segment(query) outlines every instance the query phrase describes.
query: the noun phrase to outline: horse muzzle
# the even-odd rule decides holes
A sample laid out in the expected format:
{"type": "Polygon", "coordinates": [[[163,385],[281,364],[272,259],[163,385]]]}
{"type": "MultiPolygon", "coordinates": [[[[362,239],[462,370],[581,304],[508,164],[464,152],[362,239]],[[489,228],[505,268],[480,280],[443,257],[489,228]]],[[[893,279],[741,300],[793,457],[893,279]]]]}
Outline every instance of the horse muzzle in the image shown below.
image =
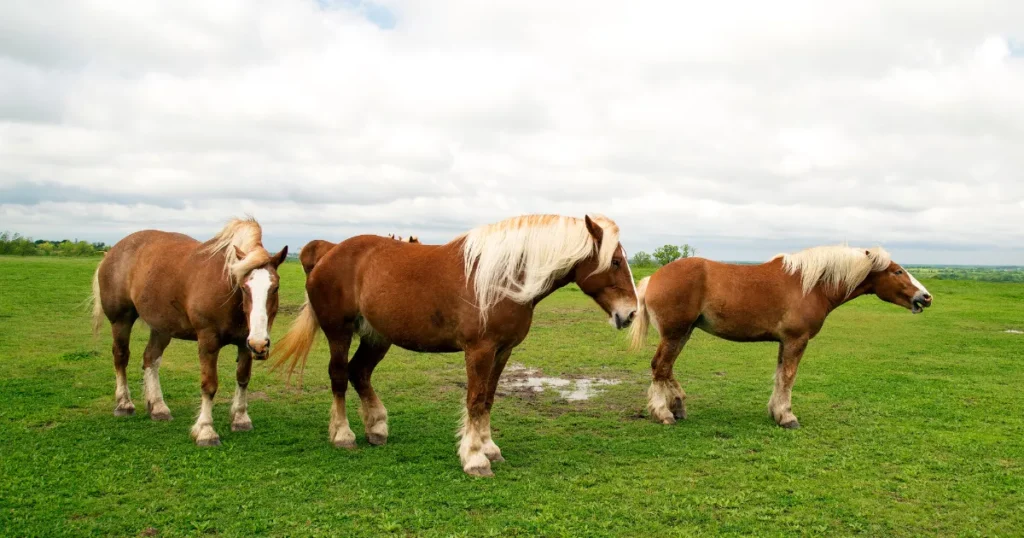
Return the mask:
{"type": "Polygon", "coordinates": [[[255,360],[266,360],[269,354],[270,346],[270,340],[266,340],[255,345],[251,342],[247,342],[247,346],[252,355],[255,360]]]}
{"type": "Polygon", "coordinates": [[[924,308],[930,307],[932,303],[932,295],[925,293],[920,293],[915,295],[911,302],[911,310],[912,314],[917,314],[923,312],[924,308]]]}
{"type": "Polygon", "coordinates": [[[636,310],[630,310],[627,314],[623,315],[616,311],[613,315],[612,320],[615,327],[620,330],[626,328],[630,326],[634,319],[636,314],[636,310]]]}

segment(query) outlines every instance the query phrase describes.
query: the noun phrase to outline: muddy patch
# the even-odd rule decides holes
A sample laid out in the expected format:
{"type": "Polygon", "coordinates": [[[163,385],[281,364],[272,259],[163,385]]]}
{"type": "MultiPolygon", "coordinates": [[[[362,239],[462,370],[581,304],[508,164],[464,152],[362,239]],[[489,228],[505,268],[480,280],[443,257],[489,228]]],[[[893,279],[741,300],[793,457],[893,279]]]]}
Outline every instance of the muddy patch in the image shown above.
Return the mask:
{"type": "Polygon", "coordinates": [[[619,380],[603,378],[591,378],[587,377],[567,378],[544,376],[538,368],[529,368],[520,364],[513,364],[506,368],[499,382],[497,392],[501,395],[514,395],[530,398],[548,390],[558,393],[560,397],[568,401],[586,401],[605,391],[601,387],[620,384],[619,380]]]}

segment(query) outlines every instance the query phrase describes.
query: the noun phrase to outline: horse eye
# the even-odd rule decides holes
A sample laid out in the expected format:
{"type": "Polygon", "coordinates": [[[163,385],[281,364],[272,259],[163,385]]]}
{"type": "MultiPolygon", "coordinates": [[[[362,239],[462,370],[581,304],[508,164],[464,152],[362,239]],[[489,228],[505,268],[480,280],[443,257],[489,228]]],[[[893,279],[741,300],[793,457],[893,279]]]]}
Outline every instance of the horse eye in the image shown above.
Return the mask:
{"type": "Polygon", "coordinates": [[[895,273],[895,275],[899,275],[903,274],[903,270],[897,270],[895,273]]]}
{"type": "Polygon", "coordinates": [[[613,260],[612,263],[613,266],[617,268],[620,267],[621,263],[620,260],[613,260]]]}

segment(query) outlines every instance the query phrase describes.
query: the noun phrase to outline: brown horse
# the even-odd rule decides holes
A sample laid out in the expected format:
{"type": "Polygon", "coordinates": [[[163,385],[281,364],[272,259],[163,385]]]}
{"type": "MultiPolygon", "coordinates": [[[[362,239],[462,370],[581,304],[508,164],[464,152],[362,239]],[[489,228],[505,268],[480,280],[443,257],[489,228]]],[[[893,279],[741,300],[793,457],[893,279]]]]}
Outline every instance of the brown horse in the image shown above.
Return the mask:
{"type": "Polygon", "coordinates": [[[212,425],[213,399],[218,387],[217,361],[220,348],[231,343],[237,346],[237,388],[231,410],[233,431],[252,430],[252,424],[247,412],[246,392],[253,358],[266,359],[270,345],[269,335],[278,307],[278,266],[286,259],[287,247],[272,257],[261,244],[262,230],[256,221],[235,219],[215,237],[204,243],[182,234],[151,230],[133,233],[113,246],[97,268],[93,282],[93,332],[98,332],[105,315],[112,327],[116,391],[115,417],[134,414],[126,377],[131,330],[136,319],[141,318],[150,328],[150,339],[143,356],[144,392],[148,411],[152,420],[171,420],[171,414],[163,399],[158,372],[163,352],[173,338],[198,341],[201,375],[202,404],[199,416],[190,433],[197,444],[201,446],[219,445],[219,438],[212,425]]]}
{"type": "Polygon", "coordinates": [[[463,421],[459,453],[464,471],[475,476],[492,476],[491,461],[502,461],[501,451],[491,438],[490,415],[498,379],[514,347],[527,336],[536,304],[557,289],[574,282],[610,316],[612,324],[620,329],[629,325],[636,311],[636,289],[613,221],[602,217],[579,219],[553,215],[521,216],[477,228],[443,245],[410,244],[370,235],[356,236],[340,243],[318,258],[315,253],[322,243],[307,245],[302,252],[312,266],[306,282],[307,303],[276,349],[274,369],[290,361],[289,372],[303,368],[318,328],[322,328],[330,345],[329,375],[334,396],[328,436],[336,447],[355,448],[355,438],[346,416],[345,399],[346,385],[350,381],[361,399],[360,410],[369,444],[383,445],[388,437],[387,412],[371,385],[371,373],[393,344],[409,350],[432,353],[464,351],[467,371],[466,415],[463,421]],[[353,358],[347,359],[353,334],[362,336],[353,358]]]}
{"type": "MultiPolygon", "coordinates": [[[[306,275],[308,276],[316,262],[337,244],[324,240],[313,240],[308,243],[300,250],[299,259],[306,275]]],[[[417,236],[410,236],[407,240],[393,234],[388,234],[388,238],[400,241],[406,241],[409,243],[419,243],[417,236]]]]}
{"type": "Polygon", "coordinates": [[[924,286],[899,265],[891,261],[889,254],[879,247],[867,250],[842,246],[823,246],[778,256],[761,265],[726,264],[699,258],[680,259],[664,266],[638,284],[639,306],[637,319],[630,331],[633,349],[642,348],[651,322],[658,328],[661,339],[652,362],[653,380],[648,393],[648,408],[655,419],[667,425],[686,417],[685,393],[673,376],[673,365],[695,327],[721,338],[739,342],[771,341],[780,342],[774,389],[768,404],[769,415],[783,428],[799,428],[799,423],[791,408],[791,392],[799,362],[809,341],[820,331],[828,314],[841,305],[861,295],[870,294],[919,314],[933,299],[924,286]]]}

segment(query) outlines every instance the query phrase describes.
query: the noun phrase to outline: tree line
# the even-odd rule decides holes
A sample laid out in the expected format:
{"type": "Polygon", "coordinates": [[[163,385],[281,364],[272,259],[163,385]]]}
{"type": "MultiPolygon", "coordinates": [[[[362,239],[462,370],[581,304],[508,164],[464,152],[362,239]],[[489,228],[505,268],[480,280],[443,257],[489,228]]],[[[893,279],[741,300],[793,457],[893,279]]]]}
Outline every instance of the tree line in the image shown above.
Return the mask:
{"type": "Polygon", "coordinates": [[[0,233],[0,255],[37,256],[35,255],[50,256],[80,257],[100,255],[110,248],[104,242],[73,241],[65,239],[60,241],[44,240],[37,240],[14,233],[5,231],[0,233]]]}
{"type": "Polygon", "coordinates": [[[629,261],[631,266],[642,267],[663,266],[677,259],[691,257],[696,255],[697,249],[687,243],[679,246],[667,244],[656,249],[650,254],[643,251],[636,252],[629,261]]]}

